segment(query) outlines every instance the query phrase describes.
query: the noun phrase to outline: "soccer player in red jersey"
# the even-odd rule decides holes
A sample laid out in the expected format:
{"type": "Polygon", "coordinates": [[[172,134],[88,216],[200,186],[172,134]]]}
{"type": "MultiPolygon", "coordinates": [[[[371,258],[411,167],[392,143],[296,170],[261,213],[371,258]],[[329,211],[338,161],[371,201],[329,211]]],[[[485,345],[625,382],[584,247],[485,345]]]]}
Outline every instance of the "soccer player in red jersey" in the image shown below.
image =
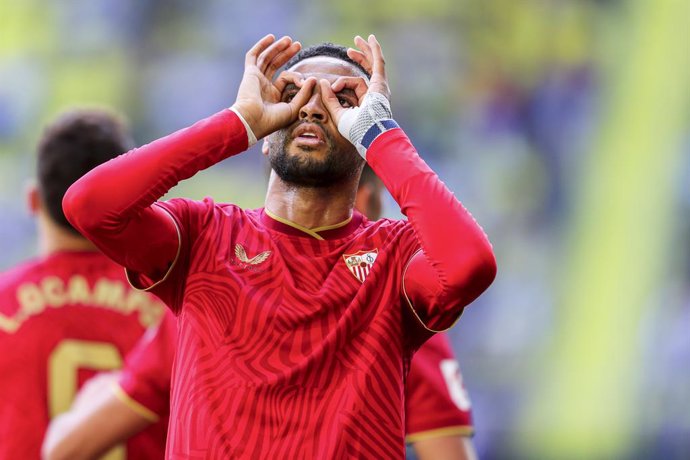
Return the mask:
{"type": "Polygon", "coordinates": [[[71,187],[62,203],[71,222],[107,254],[128,268],[131,283],[157,293],[179,316],[179,338],[173,373],[167,456],[174,458],[399,458],[404,456],[403,383],[412,353],[436,331],[450,327],[465,307],[486,289],[496,275],[492,247],[476,222],[426,165],[391,116],[383,57],[377,40],[356,38],[358,50],[323,47],[297,55],[301,45],[287,37],[277,40],[269,34],[246,54],[244,75],[233,107],[98,167],[71,187]],[[176,183],[225,158],[241,152],[264,135],[272,170],[264,209],[244,210],[232,205],[182,199],[155,201],[176,183]],[[364,159],[381,178],[409,221],[369,221],[352,208],[364,159]],[[272,81],[275,72],[285,64],[288,68],[272,81]],[[116,183],[123,192],[109,193],[116,183]]]}
{"type": "MultiPolygon", "coordinates": [[[[133,145],[118,117],[100,110],[78,110],[65,113],[46,129],[38,147],[37,185],[29,191],[29,205],[37,219],[41,257],[24,263],[0,275],[0,422],[0,460],[38,459],[45,430],[51,418],[68,409],[78,387],[88,378],[99,371],[121,367],[124,355],[137,343],[147,327],[156,324],[166,307],[152,296],[135,291],[128,286],[122,268],[107,258],[70,226],[63,213],[61,204],[64,193],[72,183],[91,168],[116,156],[133,145]]],[[[130,445],[145,453],[147,442],[144,436],[133,439],[130,445]]]]}
{"type": "MultiPolygon", "coordinates": [[[[176,346],[177,326],[173,314],[167,313],[157,330],[150,330],[129,355],[116,385],[111,384],[105,391],[92,391],[88,388],[80,390],[85,403],[75,405],[69,412],[70,424],[63,416],[51,424],[44,451],[47,460],[71,459],[75,460],[92,458],[157,421],[166,420],[169,412],[171,368],[176,346]],[[49,436],[54,431],[60,434],[49,436]]],[[[423,344],[412,359],[405,392],[406,438],[412,448],[408,450],[408,458],[447,460],[464,460],[477,458],[470,436],[473,432],[470,403],[463,386],[458,364],[445,334],[438,333],[423,344]]],[[[372,221],[381,216],[383,184],[369,167],[364,165],[355,200],[355,208],[372,221]]]]}

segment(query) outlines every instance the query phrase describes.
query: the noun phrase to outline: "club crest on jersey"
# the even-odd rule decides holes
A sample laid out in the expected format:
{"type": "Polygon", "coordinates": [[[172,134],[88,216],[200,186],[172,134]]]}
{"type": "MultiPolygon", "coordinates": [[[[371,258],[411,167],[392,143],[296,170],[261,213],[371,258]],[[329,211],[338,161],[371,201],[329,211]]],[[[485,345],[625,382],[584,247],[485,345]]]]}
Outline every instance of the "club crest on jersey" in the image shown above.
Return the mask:
{"type": "Polygon", "coordinates": [[[378,249],[371,250],[363,250],[353,254],[344,254],[343,256],[345,264],[349,270],[360,282],[364,282],[370,271],[378,255],[378,249]]]}
{"type": "Polygon", "coordinates": [[[239,243],[235,245],[235,255],[237,259],[243,264],[247,266],[255,266],[260,264],[267,260],[271,254],[271,251],[265,251],[258,254],[251,258],[248,257],[244,247],[239,243]]]}

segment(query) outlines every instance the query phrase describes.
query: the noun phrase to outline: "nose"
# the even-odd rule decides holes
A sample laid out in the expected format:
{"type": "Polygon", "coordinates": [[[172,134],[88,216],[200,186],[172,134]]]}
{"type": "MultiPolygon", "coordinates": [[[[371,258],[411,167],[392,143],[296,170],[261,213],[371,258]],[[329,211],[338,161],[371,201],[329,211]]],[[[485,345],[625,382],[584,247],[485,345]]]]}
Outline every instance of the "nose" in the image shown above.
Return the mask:
{"type": "Polygon", "coordinates": [[[320,90],[317,85],[308,101],[299,111],[299,119],[303,121],[316,121],[324,124],[328,118],[328,112],[323,103],[321,97],[320,90]]]}

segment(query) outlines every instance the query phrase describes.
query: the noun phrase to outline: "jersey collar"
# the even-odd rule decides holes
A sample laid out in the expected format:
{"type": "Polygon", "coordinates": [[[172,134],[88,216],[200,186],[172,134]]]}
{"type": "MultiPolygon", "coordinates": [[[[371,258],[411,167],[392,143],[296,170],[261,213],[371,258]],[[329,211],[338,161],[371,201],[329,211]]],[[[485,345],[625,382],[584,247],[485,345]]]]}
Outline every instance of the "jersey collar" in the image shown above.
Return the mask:
{"type": "Polygon", "coordinates": [[[282,217],[278,216],[264,207],[261,212],[261,217],[262,223],[271,229],[294,236],[309,237],[319,240],[330,240],[342,238],[352,233],[360,224],[362,220],[362,215],[354,210],[352,216],[342,222],[336,224],[309,229],[282,217]]]}

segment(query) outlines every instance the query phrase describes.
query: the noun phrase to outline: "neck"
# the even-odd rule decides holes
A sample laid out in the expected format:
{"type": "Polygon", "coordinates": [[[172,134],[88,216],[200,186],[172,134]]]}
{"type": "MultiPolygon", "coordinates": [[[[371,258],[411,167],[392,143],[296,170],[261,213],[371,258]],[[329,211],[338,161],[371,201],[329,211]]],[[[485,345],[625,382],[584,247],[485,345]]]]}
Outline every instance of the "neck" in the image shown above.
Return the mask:
{"type": "Polygon", "coordinates": [[[56,224],[46,216],[42,215],[38,217],[38,226],[39,248],[40,253],[45,256],[56,252],[71,251],[97,251],[95,245],[85,238],[66,229],[56,224]]]}
{"type": "Polygon", "coordinates": [[[352,216],[357,186],[356,182],[340,184],[325,188],[319,188],[299,187],[285,182],[272,171],[269,181],[265,204],[267,210],[276,215],[308,229],[323,227],[338,224],[346,220],[352,216]]]}

